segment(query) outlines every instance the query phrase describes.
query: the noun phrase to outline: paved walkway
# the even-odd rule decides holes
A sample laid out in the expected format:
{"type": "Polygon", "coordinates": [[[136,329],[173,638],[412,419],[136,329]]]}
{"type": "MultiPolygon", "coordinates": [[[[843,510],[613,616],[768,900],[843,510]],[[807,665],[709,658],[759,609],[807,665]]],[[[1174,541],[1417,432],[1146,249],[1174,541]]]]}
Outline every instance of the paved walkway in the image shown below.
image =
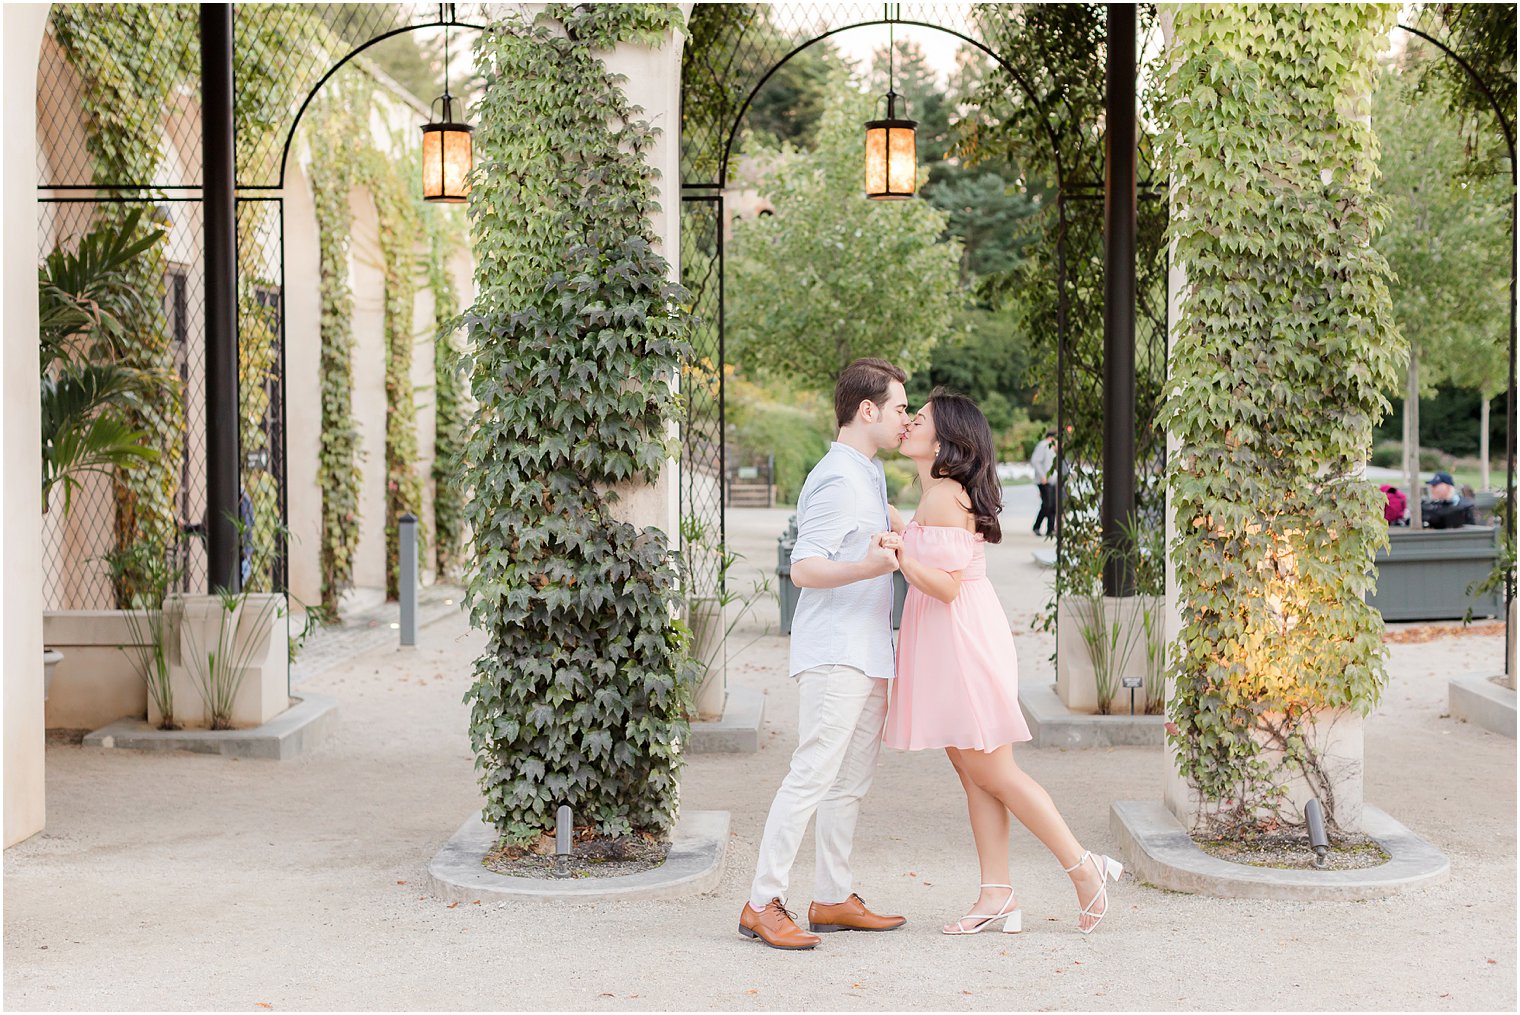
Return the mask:
{"type": "MultiPolygon", "coordinates": [[[[306,637],[291,668],[292,687],[300,686],[338,664],[374,650],[399,646],[399,628],[400,608],[398,602],[385,602],[369,609],[342,616],[339,623],[317,627],[306,637]]],[[[418,597],[417,620],[419,629],[458,610],[464,591],[456,586],[440,584],[420,588],[418,597]]]]}
{"type": "MultiPolygon", "coordinates": [[[[796,690],[784,673],[785,648],[768,605],[749,631],[759,638],[734,661],[731,678],[769,695],[764,747],[757,755],[692,757],[683,778],[683,806],[733,812],[733,837],[722,887],[710,895],[671,902],[450,908],[419,890],[428,860],[479,802],[462,698],[483,640],[456,611],[425,626],[419,648],[363,647],[299,684],[340,699],[342,729],[318,754],[287,764],[49,747],[47,830],[4,854],[4,1004],[11,1009],[684,1009],[717,1010],[1329,1009],[1514,1010],[1516,999],[1516,743],[1444,717],[1448,676],[1501,664],[1502,637],[1490,631],[1391,646],[1392,685],[1366,730],[1367,797],[1447,851],[1454,869],[1450,882],[1402,898],[1357,904],[1217,900],[1167,893],[1126,880],[1115,889],[1113,914],[1090,940],[1075,933],[1075,900],[1056,864],[1017,828],[1010,853],[1026,916],[1023,936],[942,937],[937,926],[965,911],[977,876],[958,785],[942,756],[887,752],[863,812],[855,856],[859,892],[873,905],[907,914],[911,925],[892,935],[832,935],[813,953],[776,953],[734,933],[766,809],[795,741],[796,690]]],[[[1111,801],[1159,795],[1165,759],[1153,748],[1021,751],[1022,764],[1048,788],[1082,841],[1106,849],[1111,801]]],[[[1021,519],[988,558],[1018,636],[1022,680],[1049,680],[1049,637],[1028,632],[1048,577],[1030,558],[1037,541],[1021,519]]],[[[770,563],[788,511],[734,512],[729,537],[751,562],[770,563]]],[[[805,911],[811,887],[811,842],[797,861],[791,902],[805,911]]]]}

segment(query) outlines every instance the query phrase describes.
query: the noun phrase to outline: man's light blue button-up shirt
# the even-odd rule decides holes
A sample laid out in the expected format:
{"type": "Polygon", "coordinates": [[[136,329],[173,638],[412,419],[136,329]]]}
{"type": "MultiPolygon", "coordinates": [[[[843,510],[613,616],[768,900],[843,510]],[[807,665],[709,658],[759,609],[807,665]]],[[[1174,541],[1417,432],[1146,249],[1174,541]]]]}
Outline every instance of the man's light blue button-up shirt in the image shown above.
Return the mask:
{"type": "MultiPolygon", "coordinates": [[[[790,652],[790,675],[822,665],[848,665],[876,678],[889,679],[896,675],[891,623],[893,584],[891,573],[832,589],[802,588],[793,618],[790,652]]],[[[798,535],[791,557],[792,563],[814,557],[851,562],[865,559],[872,535],[891,529],[884,470],[881,463],[838,441],[807,477],[798,501],[798,535]]]]}

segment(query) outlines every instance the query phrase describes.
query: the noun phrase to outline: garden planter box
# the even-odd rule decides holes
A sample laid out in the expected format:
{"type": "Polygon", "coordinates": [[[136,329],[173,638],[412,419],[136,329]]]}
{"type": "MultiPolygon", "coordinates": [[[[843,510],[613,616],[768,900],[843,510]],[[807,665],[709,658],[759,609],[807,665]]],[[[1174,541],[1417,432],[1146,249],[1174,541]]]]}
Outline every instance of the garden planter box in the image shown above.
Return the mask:
{"type": "Polygon", "coordinates": [[[717,598],[702,598],[691,601],[688,605],[689,624],[693,640],[693,654],[706,668],[696,692],[693,705],[696,719],[702,721],[721,721],[726,700],[726,645],[724,636],[726,627],[726,612],[717,598]]]}
{"type": "MultiPolygon", "coordinates": [[[[241,681],[232,702],[231,721],[235,728],[247,728],[261,725],[289,708],[289,639],[288,612],[283,594],[250,594],[241,608],[242,621],[233,655],[241,664],[241,673],[231,675],[241,681]]],[[[223,612],[221,601],[214,595],[171,597],[164,612],[181,612],[177,639],[171,640],[169,654],[171,685],[177,722],[185,728],[208,728],[211,723],[210,711],[204,701],[190,660],[193,652],[214,651],[223,612]]],[[[148,701],[148,722],[155,726],[162,718],[148,701]]]]}
{"type": "MultiPolygon", "coordinates": [[[[1074,713],[1098,714],[1097,682],[1088,647],[1082,636],[1082,630],[1090,621],[1090,603],[1070,595],[1060,603],[1057,621],[1057,669],[1056,692],[1064,706],[1074,713]]],[[[1105,597],[1108,624],[1119,622],[1135,632],[1132,646],[1117,668],[1114,679],[1115,691],[1111,706],[1111,714],[1130,714],[1130,691],[1119,684],[1120,678],[1127,676],[1145,678],[1147,665],[1142,610],[1150,609],[1157,623],[1163,623],[1164,598],[1152,596],[1105,597]]],[[[1134,692],[1135,714],[1145,714],[1147,699],[1143,686],[1134,692]]],[[[1127,636],[1121,636],[1121,645],[1127,636]]]]}
{"type": "Polygon", "coordinates": [[[147,693],[130,648],[134,636],[125,611],[104,610],[100,611],[49,611],[44,613],[44,645],[63,654],[56,666],[45,705],[46,728],[94,729],[126,716],[144,716],[147,693]]]}
{"type": "Polygon", "coordinates": [[[1474,617],[1502,617],[1504,606],[1501,592],[1479,597],[1468,596],[1467,587],[1484,579],[1493,568],[1497,553],[1494,526],[1467,526],[1460,529],[1435,530],[1392,527],[1389,531],[1390,546],[1376,555],[1377,584],[1368,601],[1389,622],[1424,620],[1461,619],[1471,605],[1474,617]]]}

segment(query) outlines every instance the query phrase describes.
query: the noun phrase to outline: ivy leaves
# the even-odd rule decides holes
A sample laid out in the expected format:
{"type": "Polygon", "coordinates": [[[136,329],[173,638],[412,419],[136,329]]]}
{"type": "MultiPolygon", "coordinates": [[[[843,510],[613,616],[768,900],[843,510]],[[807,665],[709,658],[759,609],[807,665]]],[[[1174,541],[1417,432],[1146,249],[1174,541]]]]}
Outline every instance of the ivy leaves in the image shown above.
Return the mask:
{"type": "Polygon", "coordinates": [[[671,5],[633,4],[552,7],[534,23],[501,23],[481,35],[476,56],[488,79],[477,113],[477,169],[470,203],[478,299],[463,319],[470,332],[469,382],[476,406],[455,481],[472,491],[464,512],[472,533],[468,602],[473,623],[491,636],[467,697],[486,817],[510,839],[526,840],[552,827],[559,803],[606,833],[667,830],[675,819],[680,750],[695,673],[674,618],[676,575],[665,533],[620,522],[611,509],[619,484],[656,481],[674,451],[668,425],[676,415],[675,378],[688,349],[689,299],[655,249],[648,218],[654,209],[654,174],[643,157],[655,135],[635,114],[594,51],[662,35],[679,19],[671,5]]]}
{"type": "Polygon", "coordinates": [[[1207,818],[1216,833],[1239,836],[1277,817],[1287,779],[1304,776],[1329,807],[1333,799],[1307,734],[1318,714],[1331,709],[1371,710],[1385,682],[1380,618],[1363,600],[1372,585],[1372,555],[1387,538],[1377,489],[1359,475],[1403,352],[1390,313],[1387,266],[1369,244],[1382,212],[1371,195],[1376,146],[1364,116],[1379,47],[1393,16],[1387,5],[1352,4],[1321,8],[1283,5],[1178,10],[1170,96],[1175,256],[1188,267],[1165,422],[1182,444],[1168,475],[1180,534],[1174,546],[1183,619],[1171,713],[1180,769],[1213,806],[1207,818]]]}

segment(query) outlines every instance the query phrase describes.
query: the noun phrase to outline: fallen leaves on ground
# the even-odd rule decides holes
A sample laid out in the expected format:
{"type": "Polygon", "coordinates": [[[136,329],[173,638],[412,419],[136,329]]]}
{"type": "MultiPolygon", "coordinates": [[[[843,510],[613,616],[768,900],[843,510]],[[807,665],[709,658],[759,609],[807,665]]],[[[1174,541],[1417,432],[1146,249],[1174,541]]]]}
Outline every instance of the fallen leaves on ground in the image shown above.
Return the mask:
{"type": "Polygon", "coordinates": [[[457,907],[459,904],[458,900],[449,904],[446,908],[452,909],[457,907]]]}
{"type": "Polygon", "coordinates": [[[1504,624],[1497,622],[1474,623],[1464,627],[1459,622],[1448,625],[1444,624],[1428,624],[1393,630],[1385,630],[1384,642],[1402,644],[1425,643],[1449,637],[1458,637],[1500,635],[1504,634],[1504,624]]]}

